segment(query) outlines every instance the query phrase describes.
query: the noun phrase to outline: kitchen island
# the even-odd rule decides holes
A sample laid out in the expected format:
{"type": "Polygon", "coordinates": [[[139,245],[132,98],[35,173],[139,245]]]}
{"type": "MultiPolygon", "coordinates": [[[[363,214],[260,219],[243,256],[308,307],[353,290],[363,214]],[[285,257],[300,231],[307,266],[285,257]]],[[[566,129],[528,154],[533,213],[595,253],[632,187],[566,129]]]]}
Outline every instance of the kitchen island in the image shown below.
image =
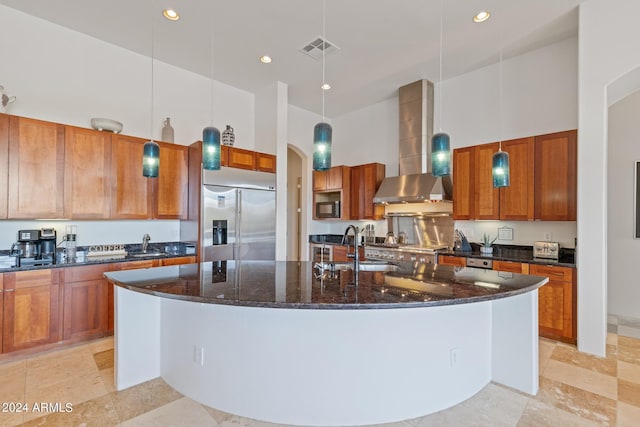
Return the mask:
{"type": "Polygon", "coordinates": [[[353,272],[344,264],[322,271],[311,263],[260,261],[221,261],[198,264],[106,273],[106,277],[116,285],[115,365],[116,387],[120,390],[159,376],[187,397],[220,410],[269,422],[305,425],[356,425],[389,422],[418,417],[450,407],[471,397],[492,380],[533,395],[538,387],[537,289],[548,280],[541,277],[449,266],[402,264],[395,267],[363,263],[357,287],[353,285],[353,272]]]}

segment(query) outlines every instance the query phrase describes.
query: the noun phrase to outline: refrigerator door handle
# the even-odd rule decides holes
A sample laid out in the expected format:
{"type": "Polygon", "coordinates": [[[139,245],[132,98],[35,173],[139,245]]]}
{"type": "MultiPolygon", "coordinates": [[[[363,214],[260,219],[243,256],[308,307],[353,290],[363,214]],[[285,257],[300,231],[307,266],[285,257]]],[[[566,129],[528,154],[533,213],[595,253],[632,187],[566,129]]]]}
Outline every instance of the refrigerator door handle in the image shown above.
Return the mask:
{"type": "Polygon", "coordinates": [[[242,212],[242,195],[243,191],[240,189],[238,189],[238,195],[236,199],[236,243],[234,250],[234,259],[238,259],[238,254],[235,250],[241,248],[242,243],[241,239],[242,233],[242,226],[241,222],[242,212]]]}

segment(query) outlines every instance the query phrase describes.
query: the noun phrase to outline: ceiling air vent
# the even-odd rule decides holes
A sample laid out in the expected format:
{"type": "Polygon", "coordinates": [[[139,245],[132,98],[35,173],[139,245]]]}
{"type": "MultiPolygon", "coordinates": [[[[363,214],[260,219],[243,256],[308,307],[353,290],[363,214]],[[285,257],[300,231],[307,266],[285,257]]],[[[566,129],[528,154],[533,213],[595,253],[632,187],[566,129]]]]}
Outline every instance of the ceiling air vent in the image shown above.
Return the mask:
{"type": "Polygon", "coordinates": [[[336,45],[320,36],[319,36],[298,50],[316,60],[321,60],[323,55],[323,48],[325,57],[333,53],[338,51],[340,48],[336,46],[336,45]]]}

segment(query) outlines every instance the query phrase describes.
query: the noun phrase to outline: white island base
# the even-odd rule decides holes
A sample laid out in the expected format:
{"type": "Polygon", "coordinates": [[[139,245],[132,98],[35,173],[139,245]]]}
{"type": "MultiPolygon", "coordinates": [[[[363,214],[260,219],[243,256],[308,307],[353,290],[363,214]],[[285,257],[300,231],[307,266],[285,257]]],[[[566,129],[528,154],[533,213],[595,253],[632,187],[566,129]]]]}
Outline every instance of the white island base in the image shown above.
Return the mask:
{"type": "Polygon", "coordinates": [[[505,298],[473,303],[413,308],[373,309],[306,309],[253,307],[199,303],[155,296],[116,287],[115,374],[116,388],[120,390],[160,376],[180,393],[205,405],[240,416],[277,423],[304,425],[358,425],[390,422],[419,417],[445,409],[470,398],[491,381],[531,394],[536,394],[538,386],[538,290],[505,298]]]}

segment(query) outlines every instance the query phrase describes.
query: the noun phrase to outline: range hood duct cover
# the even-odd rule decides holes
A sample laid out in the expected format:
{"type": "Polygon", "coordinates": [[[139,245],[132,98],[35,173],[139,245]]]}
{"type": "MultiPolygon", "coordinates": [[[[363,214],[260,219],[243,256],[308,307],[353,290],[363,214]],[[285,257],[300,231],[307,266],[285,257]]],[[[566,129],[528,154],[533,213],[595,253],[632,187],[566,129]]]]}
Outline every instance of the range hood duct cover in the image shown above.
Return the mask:
{"type": "Polygon", "coordinates": [[[433,135],[434,89],[433,83],[427,80],[420,80],[401,87],[399,91],[399,166],[400,176],[384,178],[374,198],[374,203],[416,203],[434,201],[451,201],[453,190],[451,176],[435,177],[430,173],[430,158],[431,140],[433,135]]]}

